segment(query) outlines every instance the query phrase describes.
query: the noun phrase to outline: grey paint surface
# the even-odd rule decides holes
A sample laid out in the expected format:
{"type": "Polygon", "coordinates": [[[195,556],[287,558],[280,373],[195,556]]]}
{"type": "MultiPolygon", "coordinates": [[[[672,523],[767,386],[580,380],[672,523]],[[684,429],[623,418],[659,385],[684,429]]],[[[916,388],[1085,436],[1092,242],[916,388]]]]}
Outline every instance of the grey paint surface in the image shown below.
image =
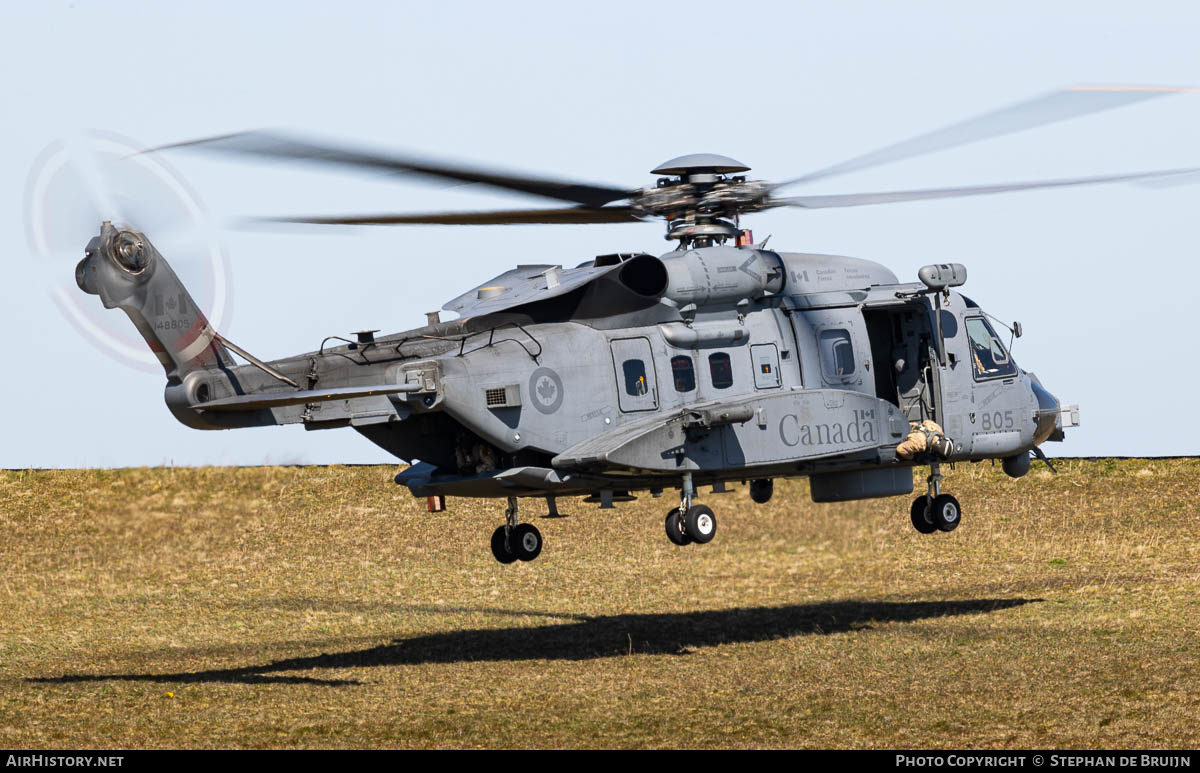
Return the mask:
{"type": "Polygon", "coordinates": [[[194,312],[186,291],[143,235],[147,268],[132,274],[111,257],[116,231],[107,225],[80,266],[80,287],[127,312],[153,347],[164,352],[167,403],[180,422],[207,430],[297,423],[311,430],[351,427],[407,462],[420,462],[399,479],[417,495],[497,496],[589,493],[678,486],[685,471],[699,483],[816,474],[815,496],[833,498],[901,493],[896,470],[916,464],[896,459],[895,446],[908,431],[908,419],[935,418],[957,442],[956,459],[1002,458],[1027,453],[1034,445],[1040,407],[1029,375],[1019,369],[1009,378],[979,378],[973,371],[966,322],[983,314],[954,291],[944,300],[944,349],[933,333],[933,306],[923,284],[901,283],[884,266],[854,258],[721,246],[695,247],[662,255],[606,256],[606,265],[564,270],[542,265],[516,268],[479,287],[503,286],[504,293],[482,297],[478,288],[447,305],[466,312],[457,320],[273,361],[265,368],[239,364],[194,312]],[[173,312],[155,299],[175,297],[173,312]]]}

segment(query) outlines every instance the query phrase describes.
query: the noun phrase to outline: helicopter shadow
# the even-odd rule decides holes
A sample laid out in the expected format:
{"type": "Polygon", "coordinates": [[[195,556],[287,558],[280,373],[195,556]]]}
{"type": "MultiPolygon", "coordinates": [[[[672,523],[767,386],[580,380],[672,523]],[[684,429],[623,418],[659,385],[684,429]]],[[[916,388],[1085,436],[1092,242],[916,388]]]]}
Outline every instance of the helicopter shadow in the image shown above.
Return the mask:
{"type": "Polygon", "coordinates": [[[916,602],[870,602],[850,600],[771,607],[755,607],[681,613],[629,614],[574,618],[574,622],[523,627],[450,631],[418,636],[364,649],[277,660],[263,665],[175,673],[83,674],[27,678],[26,683],[55,684],[119,681],[178,683],[299,684],[341,686],[362,684],[356,680],[287,675],[280,672],[469,662],[503,662],[537,660],[579,661],[633,655],[686,655],[721,644],[758,642],[804,635],[825,635],[869,629],[875,624],[912,622],[942,617],[989,613],[1036,603],[1043,599],[1014,598],[916,602]]]}

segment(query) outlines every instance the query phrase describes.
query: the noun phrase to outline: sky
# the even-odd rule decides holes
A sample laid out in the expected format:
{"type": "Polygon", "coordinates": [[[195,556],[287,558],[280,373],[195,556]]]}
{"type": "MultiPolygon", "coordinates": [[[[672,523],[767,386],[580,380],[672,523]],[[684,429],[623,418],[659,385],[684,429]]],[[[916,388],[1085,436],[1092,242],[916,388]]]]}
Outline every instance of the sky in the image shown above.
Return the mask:
{"type": "MultiPolygon", "coordinates": [[[[308,433],[296,426],[205,433],[178,425],[162,402],[163,374],[140,369],[119,353],[133,326],[73,287],[73,268],[98,225],[55,219],[50,246],[32,237],[31,212],[71,193],[37,186],[59,141],[118,135],[144,147],[264,126],[496,167],[631,187],[653,183],[650,168],[684,153],[714,152],[740,159],[761,179],[784,180],[983,112],[1077,84],[1200,86],[1200,6],[1177,2],[804,2],[406,3],[402,2],[3,3],[0,210],[9,232],[0,319],[7,345],[0,400],[7,409],[0,442],[0,467],[394,462],[351,429],[308,433]]],[[[1200,288],[1195,226],[1200,186],[1109,185],[825,211],[773,210],[743,221],[776,249],[851,255],[880,261],[907,282],[928,262],[962,262],[970,269],[965,292],[995,316],[1024,325],[1013,356],[1064,402],[1081,404],[1082,426],[1048,449],[1055,456],[1200,454],[1200,414],[1190,408],[1200,374],[1191,331],[1200,288]]],[[[371,327],[393,332],[421,325],[428,310],[518,263],[576,264],[595,255],[623,251],[667,252],[659,223],[625,225],[257,231],[218,227],[172,249],[148,232],[189,287],[225,308],[211,317],[228,337],[264,360],[314,350],[324,337],[371,327]]],[[[1199,166],[1200,94],[1180,94],[799,187],[797,195],[966,185],[1199,166]]],[[[176,152],[164,156],[173,183],[142,181],[146,208],[186,188],[218,225],[241,215],[482,209],[539,203],[480,189],[176,152]]]]}

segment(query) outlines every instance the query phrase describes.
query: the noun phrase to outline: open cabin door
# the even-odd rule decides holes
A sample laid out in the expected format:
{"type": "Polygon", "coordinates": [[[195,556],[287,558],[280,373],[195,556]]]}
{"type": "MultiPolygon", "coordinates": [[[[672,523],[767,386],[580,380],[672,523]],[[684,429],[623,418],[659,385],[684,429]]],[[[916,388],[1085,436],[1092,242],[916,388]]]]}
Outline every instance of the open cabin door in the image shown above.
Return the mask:
{"type": "Polygon", "coordinates": [[[875,395],[900,408],[908,421],[931,419],[942,424],[943,400],[942,383],[935,338],[931,323],[929,300],[922,296],[902,303],[892,302],[865,305],[863,313],[874,363],[875,395]]]}

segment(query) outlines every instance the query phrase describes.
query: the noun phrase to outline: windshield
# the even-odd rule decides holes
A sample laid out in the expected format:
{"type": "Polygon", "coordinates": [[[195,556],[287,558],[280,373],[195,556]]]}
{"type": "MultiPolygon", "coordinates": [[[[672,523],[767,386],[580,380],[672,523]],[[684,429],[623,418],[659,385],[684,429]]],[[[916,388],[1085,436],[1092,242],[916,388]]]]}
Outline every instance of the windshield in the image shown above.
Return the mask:
{"type": "Polygon", "coordinates": [[[980,316],[966,319],[966,326],[970,340],[974,370],[977,379],[986,379],[1016,376],[1016,367],[1009,354],[987,321],[980,316]]]}

